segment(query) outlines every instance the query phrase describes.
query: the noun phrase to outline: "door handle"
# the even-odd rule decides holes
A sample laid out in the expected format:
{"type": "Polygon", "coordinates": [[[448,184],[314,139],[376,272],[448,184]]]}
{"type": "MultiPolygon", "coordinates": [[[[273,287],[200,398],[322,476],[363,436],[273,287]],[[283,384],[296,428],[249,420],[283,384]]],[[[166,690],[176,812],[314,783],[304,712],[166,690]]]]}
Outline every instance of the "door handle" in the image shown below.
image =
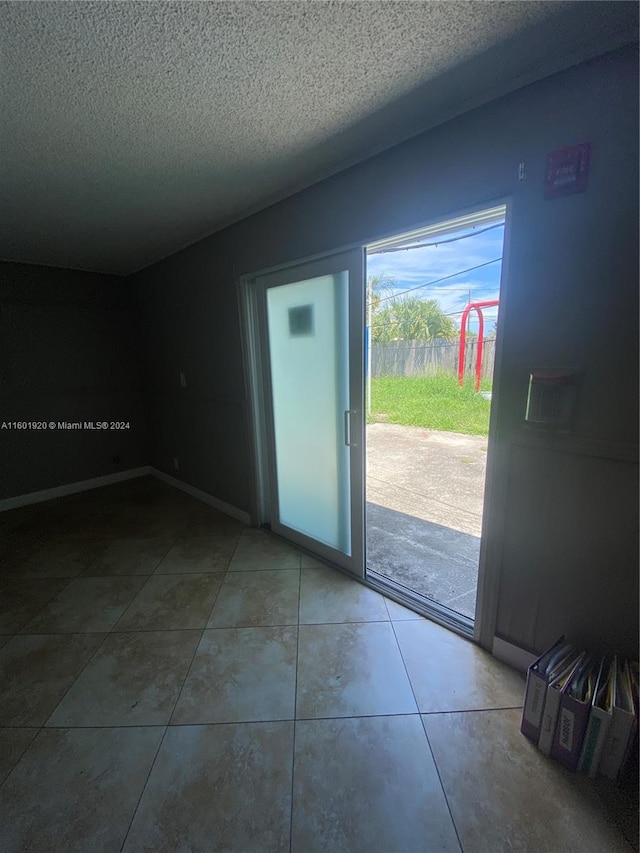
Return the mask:
{"type": "Polygon", "coordinates": [[[351,410],[344,410],[344,442],[347,447],[351,446],[351,410]]]}

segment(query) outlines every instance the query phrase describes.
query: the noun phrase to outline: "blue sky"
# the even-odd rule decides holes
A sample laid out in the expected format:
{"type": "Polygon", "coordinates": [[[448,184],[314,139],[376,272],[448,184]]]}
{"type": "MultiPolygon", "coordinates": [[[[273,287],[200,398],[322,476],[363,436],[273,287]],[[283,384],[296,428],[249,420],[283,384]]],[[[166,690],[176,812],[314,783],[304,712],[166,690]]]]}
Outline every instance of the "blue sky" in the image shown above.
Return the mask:
{"type": "MultiPolygon", "coordinates": [[[[387,273],[395,278],[395,285],[386,296],[435,280],[501,257],[503,248],[504,225],[481,233],[466,232],[471,235],[465,239],[420,249],[371,255],[367,257],[367,275],[387,273]]],[[[452,315],[451,319],[460,327],[461,313],[471,296],[471,302],[498,299],[501,266],[499,262],[414,291],[407,295],[435,299],[445,313],[460,312],[452,315]]],[[[498,307],[484,309],[485,333],[490,332],[497,317],[498,307]]],[[[429,242],[461,235],[465,232],[454,232],[435,238],[425,238],[422,242],[429,242]]],[[[478,332],[477,314],[472,312],[468,327],[473,331],[478,332]]]]}

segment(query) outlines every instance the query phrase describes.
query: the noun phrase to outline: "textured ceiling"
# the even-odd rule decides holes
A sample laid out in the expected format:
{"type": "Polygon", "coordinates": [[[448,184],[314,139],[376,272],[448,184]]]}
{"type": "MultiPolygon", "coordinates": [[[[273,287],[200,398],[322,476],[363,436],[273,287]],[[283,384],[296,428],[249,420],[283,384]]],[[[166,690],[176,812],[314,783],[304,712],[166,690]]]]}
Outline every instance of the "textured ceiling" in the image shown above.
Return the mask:
{"type": "Polygon", "coordinates": [[[125,274],[138,269],[295,190],[485,100],[630,39],[635,3],[455,2],[278,2],[34,2],[0,3],[1,89],[0,258],[125,274]]]}

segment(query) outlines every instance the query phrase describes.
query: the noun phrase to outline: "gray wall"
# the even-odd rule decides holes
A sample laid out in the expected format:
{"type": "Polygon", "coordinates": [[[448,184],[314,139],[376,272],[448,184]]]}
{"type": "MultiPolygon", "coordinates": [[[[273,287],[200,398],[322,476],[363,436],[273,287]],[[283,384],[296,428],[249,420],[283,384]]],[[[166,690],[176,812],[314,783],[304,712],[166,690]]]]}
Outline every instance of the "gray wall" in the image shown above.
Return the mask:
{"type": "Polygon", "coordinates": [[[135,347],[130,287],[119,277],[11,263],[0,263],[0,426],[2,421],[131,421],[130,431],[64,431],[0,430],[0,499],[90,478],[148,464],[146,436],[139,365],[135,347]]]}
{"type": "Polygon", "coordinates": [[[503,355],[495,399],[484,544],[490,573],[500,587],[495,631],[504,638],[529,649],[539,649],[564,630],[594,644],[632,653],[637,649],[637,294],[638,162],[637,139],[637,49],[630,47],[566,71],[469,113],[298,194],[135,275],[142,348],[148,376],[148,409],[152,424],[151,464],[173,474],[172,456],[179,456],[182,478],[207,492],[248,511],[252,505],[245,388],[242,366],[235,278],[240,274],[376,237],[506,196],[512,197],[510,236],[501,314],[503,355]],[[543,436],[522,428],[529,368],[574,367],[582,372],[575,432],[569,437],[543,436]],[[546,154],[560,146],[591,141],[593,156],[588,192],[552,201],[542,199],[546,154]],[[518,163],[526,162],[526,181],[517,181],[518,163]],[[178,371],[186,372],[188,388],[179,388],[178,371]]]}

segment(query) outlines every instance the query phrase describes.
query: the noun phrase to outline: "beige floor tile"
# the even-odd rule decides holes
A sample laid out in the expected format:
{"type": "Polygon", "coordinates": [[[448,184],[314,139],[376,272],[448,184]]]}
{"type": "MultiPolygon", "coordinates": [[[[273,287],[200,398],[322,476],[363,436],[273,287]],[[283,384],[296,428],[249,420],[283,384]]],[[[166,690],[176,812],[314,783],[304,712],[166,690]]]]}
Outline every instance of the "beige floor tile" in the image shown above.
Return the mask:
{"type": "Polygon", "coordinates": [[[139,592],[115,627],[114,631],[159,630],[171,630],[204,628],[221,585],[223,574],[184,575],[155,575],[148,579],[143,589],[139,592]]]}
{"type": "Polygon", "coordinates": [[[292,852],[297,853],[341,853],[370,853],[377,850],[386,853],[424,853],[461,850],[419,715],[300,721],[296,723],[292,836],[292,852]]]}
{"type": "Polygon", "coordinates": [[[221,535],[214,538],[209,536],[200,537],[182,538],[176,541],[156,570],[156,574],[169,574],[215,572],[222,572],[226,570],[236,547],[237,539],[235,535],[221,535]]]}
{"type": "Polygon", "coordinates": [[[168,722],[200,636],[200,631],[168,631],[162,632],[112,633],[55,710],[47,722],[48,726],[74,726],[163,725],[168,722]]]}
{"type": "Polygon", "coordinates": [[[362,715],[409,714],[417,712],[416,705],[390,622],[372,622],[328,625],[301,625],[299,629],[299,646],[296,713],[298,718],[341,717],[362,715]]]}
{"type": "Polygon", "coordinates": [[[13,768],[38,732],[39,728],[0,728],[0,785],[13,768]]]}
{"type": "Polygon", "coordinates": [[[223,529],[219,530],[209,530],[197,528],[185,528],[173,544],[184,547],[187,552],[191,549],[194,553],[202,550],[205,554],[211,550],[225,553],[229,548],[235,550],[235,546],[239,540],[242,531],[231,531],[223,529]]]}
{"type": "Polygon", "coordinates": [[[302,552],[301,553],[301,568],[327,568],[327,564],[322,561],[302,552]]]}
{"type": "Polygon", "coordinates": [[[242,532],[247,529],[247,525],[230,516],[211,510],[210,512],[198,513],[195,517],[188,521],[181,535],[186,538],[213,535],[234,535],[239,537],[242,532]]]}
{"type": "Polygon", "coordinates": [[[112,509],[105,512],[105,508],[101,506],[96,507],[96,516],[90,523],[94,536],[98,534],[100,530],[111,531],[112,538],[128,538],[170,540],[174,540],[185,526],[185,520],[181,513],[168,508],[154,507],[139,507],[128,505],[117,505],[112,509]]]}
{"type": "Polygon", "coordinates": [[[19,534],[11,533],[4,533],[0,530],[0,578],[20,576],[20,568],[28,558],[39,551],[42,546],[41,542],[34,541],[34,537],[25,532],[19,534]]]}
{"type": "Polygon", "coordinates": [[[91,565],[108,543],[104,541],[79,542],[75,541],[59,541],[40,546],[16,568],[14,574],[22,578],[66,577],[70,578],[75,577],[91,565]]]}
{"type": "Polygon", "coordinates": [[[207,626],[209,628],[244,627],[288,625],[296,625],[298,621],[298,612],[300,577],[299,569],[283,571],[228,572],[224,580],[207,626]]]}
{"type": "Polygon", "coordinates": [[[0,790],[0,811],[3,817],[0,827],[0,849],[7,851],[28,851],[32,853],[50,853],[54,851],[119,851],[161,739],[163,728],[142,728],[74,730],[42,730],[0,790]]]}
{"type": "Polygon", "coordinates": [[[2,578],[0,582],[0,631],[7,633],[16,633],[45,607],[49,601],[69,583],[69,578],[2,578]]]}
{"type": "Polygon", "coordinates": [[[175,538],[184,529],[187,519],[184,510],[169,506],[147,506],[139,508],[134,514],[127,508],[127,517],[133,519],[141,529],[148,530],[150,535],[170,537],[175,538]]]}
{"type": "Polygon", "coordinates": [[[451,711],[516,707],[522,705],[525,683],[522,675],[499,661],[473,643],[428,620],[395,622],[394,627],[420,711],[425,712],[451,711]]]}
{"type": "Polygon", "coordinates": [[[539,853],[612,853],[631,850],[615,829],[605,823],[601,805],[584,783],[589,783],[583,777],[567,772],[556,763],[542,755],[519,731],[520,713],[517,709],[468,713],[430,714],[422,717],[463,848],[476,853],[493,853],[498,850],[535,851],[539,853]]]}
{"type": "Polygon", "coordinates": [[[289,849],[293,739],[293,724],[288,722],[264,722],[236,725],[171,727],[167,732],[143,795],[124,848],[125,853],[148,851],[155,853],[175,853],[179,851],[225,851],[239,853],[286,853],[289,849]]]}
{"type": "Polygon", "coordinates": [[[95,524],[88,538],[108,538],[112,540],[121,539],[152,540],[165,540],[168,547],[180,533],[183,524],[175,523],[169,523],[156,519],[151,522],[130,519],[124,520],[114,520],[108,523],[95,524]]]}
{"type": "MultiPolygon", "coordinates": [[[[3,542],[16,531],[31,523],[37,510],[37,505],[33,504],[4,511],[0,516],[0,534],[3,542]]],[[[0,545],[0,554],[3,548],[0,545]]]]}
{"type": "Polygon", "coordinates": [[[403,606],[388,598],[385,598],[385,602],[391,621],[420,621],[424,619],[421,615],[410,609],[403,606]]]}
{"type": "Polygon", "coordinates": [[[32,634],[91,632],[106,632],[112,628],[139,591],[147,579],[146,577],[124,576],[122,577],[83,577],[74,579],[54,598],[22,629],[22,633],[32,634]]]}
{"type": "Polygon", "coordinates": [[[153,573],[170,548],[173,540],[166,537],[158,538],[119,538],[109,543],[105,549],[91,565],[85,570],[84,574],[99,576],[128,575],[149,575],[153,573]]]}
{"type": "Polygon", "coordinates": [[[301,556],[299,551],[275,536],[265,531],[253,529],[247,529],[242,533],[229,568],[230,571],[275,570],[300,568],[301,556]]]}
{"type": "Polygon", "coordinates": [[[295,703],[296,657],[297,628],[293,627],[260,627],[262,628],[218,629],[205,631],[172,719],[172,724],[212,723],[293,719],[295,703]]]}
{"type": "Polygon", "coordinates": [[[300,605],[300,624],[315,624],[341,622],[385,621],[389,619],[383,596],[334,569],[325,567],[302,569],[301,574],[300,605]]]}
{"type": "Polygon", "coordinates": [[[0,652],[0,726],[39,726],[43,724],[87,663],[104,638],[104,634],[86,634],[19,636],[13,637],[0,652]]]}
{"type": "Polygon", "coordinates": [[[97,540],[111,541],[119,536],[126,535],[122,529],[122,526],[116,522],[105,521],[101,522],[90,522],[76,525],[68,524],[62,525],[58,524],[48,532],[43,531],[42,536],[54,537],[54,529],[59,538],[71,544],[80,545],[97,540]]]}

